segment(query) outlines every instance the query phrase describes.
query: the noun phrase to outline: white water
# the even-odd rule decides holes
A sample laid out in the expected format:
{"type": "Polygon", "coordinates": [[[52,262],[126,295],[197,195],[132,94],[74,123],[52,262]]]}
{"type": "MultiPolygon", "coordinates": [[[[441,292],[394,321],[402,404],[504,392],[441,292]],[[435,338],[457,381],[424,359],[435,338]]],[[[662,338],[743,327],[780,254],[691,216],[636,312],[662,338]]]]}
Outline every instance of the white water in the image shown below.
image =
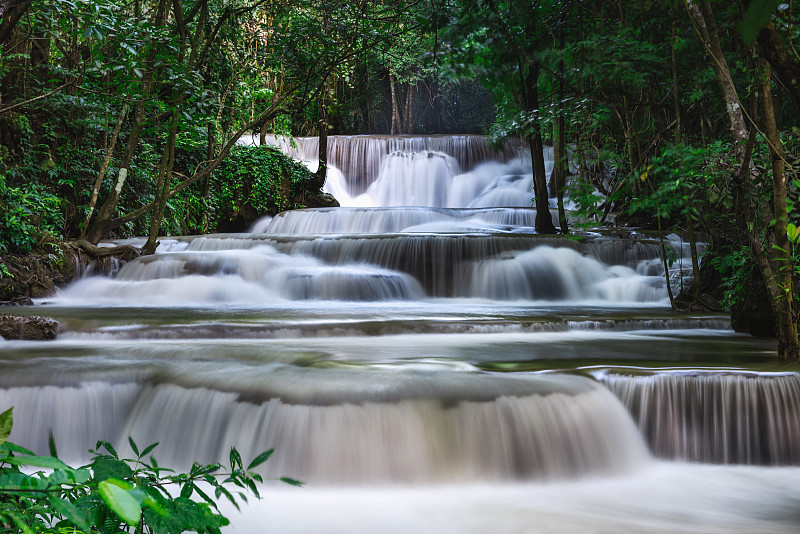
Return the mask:
{"type": "MultiPolygon", "coordinates": [[[[604,231],[582,233],[578,239],[533,235],[528,182],[510,152],[492,154],[481,138],[353,138],[333,140],[330,182],[355,203],[416,203],[424,206],[306,210],[281,214],[262,224],[257,233],[163,240],[158,254],[130,262],[115,275],[84,278],[28,312],[54,315],[65,329],[58,341],[0,343],[0,410],[15,404],[14,440],[44,453],[51,426],[64,457],[79,463],[97,438],[114,441],[123,452],[129,435],[142,447],[157,440],[160,463],[184,468],[192,462],[224,459],[233,444],[246,459],[273,446],[277,453],[263,467],[266,476],[290,476],[308,482],[302,489],[267,483],[264,500],[231,514],[234,532],[343,533],[548,533],[795,532],[800,531],[797,410],[800,381],[796,374],[766,375],[742,371],[747,361],[768,365],[773,344],[732,334],[724,314],[677,316],[668,312],[659,243],[633,231],[622,239],[604,231]]],[[[674,235],[670,241],[684,267],[689,265],[687,244],[674,235]]]]}

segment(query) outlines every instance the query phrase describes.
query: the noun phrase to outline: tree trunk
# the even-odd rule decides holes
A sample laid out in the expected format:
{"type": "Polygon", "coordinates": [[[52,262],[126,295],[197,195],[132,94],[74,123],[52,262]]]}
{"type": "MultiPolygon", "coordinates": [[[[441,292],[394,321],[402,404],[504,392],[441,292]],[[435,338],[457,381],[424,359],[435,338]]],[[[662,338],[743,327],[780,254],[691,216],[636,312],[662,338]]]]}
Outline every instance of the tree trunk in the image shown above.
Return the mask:
{"type": "Polygon", "coordinates": [[[86,239],[86,234],[89,228],[89,224],[95,208],[102,182],[114,151],[124,119],[128,111],[128,105],[125,104],[116,124],[112,136],[110,147],[107,148],[105,157],[97,176],[92,192],[85,220],[83,221],[80,237],[82,240],[86,239]]]}
{"type": "Polygon", "coordinates": [[[157,203],[152,216],[148,239],[142,249],[142,255],[149,255],[154,253],[158,245],[157,239],[159,235],[171,183],[173,166],[175,157],[175,139],[177,134],[179,113],[177,106],[173,109],[171,124],[166,144],[159,167],[158,176],[155,193],[157,203]]]}
{"type": "MultiPolygon", "coordinates": [[[[569,169],[566,142],[566,127],[564,115],[564,62],[562,57],[559,61],[559,76],[557,98],[558,98],[557,117],[555,122],[554,145],[554,166],[551,177],[551,182],[554,186],[557,200],[559,223],[562,234],[569,234],[569,229],[564,204],[564,195],[566,184],[566,179],[569,169]]],[[[565,43],[565,35],[562,27],[559,37],[559,44],[563,51],[565,43]]]]}
{"type": "Polygon", "coordinates": [[[2,45],[11,35],[17,23],[27,11],[33,0],[2,0],[0,3],[0,45],[2,45]]]}
{"type": "Polygon", "coordinates": [[[751,164],[747,155],[748,130],[741,104],[725,57],[722,51],[712,8],[707,0],[702,0],[699,8],[693,0],[686,0],[687,10],[703,41],[704,46],[711,57],[709,63],[714,71],[720,88],[727,112],[733,147],[733,154],[737,164],[737,169],[733,175],[733,187],[738,216],[737,221],[740,230],[746,235],[747,223],[745,215],[744,194],[751,164]]]}
{"type": "Polygon", "coordinates": [[[672,81],[673,89],[673,100],[675,119],[675,144],[681,144],[681,113],[678,78],[678,71],[676,47],[677,47],[677,21],[673,18],[672,29],[671,58],[672,81]]]}
{"type": "Polygon", "coordinates": [[[539,117],[538,78],[540,69],[538,65],[530,65],[527,76],[524,77],[526,102],[526,109],[536,114],[533,125],[533,132],[528,136],[532,160],[534,197],[536,213],[535,222],[536,232],[540,234],[552,234],[557,233],[550,212],[547,184],[547,177],[544,162],[543,147],[539,117]]]}
{"type": "Polygon", "coordinates": [[[101,240],[109,229],[109,223],[115,213],[122,189],[129,173],[131,163],[142,132],[144,127],[144,99],[142,98],[137,103],[131,128],[120,164],[116,181],[114,186],[108,197],[99,210],[95,220],[86,233],[86,240],[95,245],[101,240]]]}
{"type": "Polygon", "coordinates": [[[774,71],[774,75],[782,82],[782,86],[788,91],[794,101],[796,106],[800,107],[800,61],[787,50],[780,37],[772,21],[770,21],[759,33],[757,39],[762,56],[769,62],[774,71]]]}
{"type": "Polygon", "coordinates": [[[414,84],[409,83],[407,88],[405,109],[403,114],[404,122],[402,133],[407,134],[413,134],[414,127],[413,123],[414,117],[414,104],[413,100],[414,90],[414,84]]]}
{"type": "Polygon", "coordinates": [[[396,91],[396,86],[395,79],[394,75],[390,74],[389,79],[392,105],[391,134],[394,135],[400,133],[399,131],[401,123],[399,113],[399,109],[396,91]]]}
{"type": "Polygon", "coordinates": [[[320,105],[319,138],[318,151],[318,169],[315,174],[314,187],[321,189],[324,185],[327,173],[327,159],[328,137],[328,125],[327,102],[327,98],[323,90],[320,105]]]}
{"type": "Polygon", "coordinates": [[[776,221],[773,236],[762,237],[755,211],[749,204],[744,203],[744,191],[753,171],[748,132],[742,107],[721,47],[711,6],[707,0],[701,1],[700,8],[691,0],[687,0],[686,7],[703,40],[704,45],[711,56],[711,63],[721,90],[729,120],[733,145],[733,153],[738,165],[734,175],[736,209],[742,229],[747,234],[766,288],[778,328],[778,354],[785,361],[798,361],[798,338],[793,309],[792,266],[787,256],[789,248],[786,226],[788,221],[786,210],[787,192],[785,170],[785,157],[776,126],[768,74],[761,78],[760,92],[767,138],[773,163],[773,216],[776,221]],[[773,247],[782,249],[781,255],[770,261],[770,255],[775,253],[773,247]]]}
{"type": "Polygon", "coordinates": [[[764,123],[772,161],[773,189],[773,216],[775,220],[774,233],[774,244],[770,249],[773,253],[773,280],[764,279],[768,286],[777,286],[778,292],[773,297],[771,303],[778,328],[778,353],[780,358],[786,361],[798,361],[798,338],[797,325],[794,319],[793,267],[787,230],[788,221],[787,206],[788,193],[785,166],[786,155],[779,136],[775,117],[770,84],[770,66],[765,62],[764,73],[762,77],[760,91],[764,123]]]}

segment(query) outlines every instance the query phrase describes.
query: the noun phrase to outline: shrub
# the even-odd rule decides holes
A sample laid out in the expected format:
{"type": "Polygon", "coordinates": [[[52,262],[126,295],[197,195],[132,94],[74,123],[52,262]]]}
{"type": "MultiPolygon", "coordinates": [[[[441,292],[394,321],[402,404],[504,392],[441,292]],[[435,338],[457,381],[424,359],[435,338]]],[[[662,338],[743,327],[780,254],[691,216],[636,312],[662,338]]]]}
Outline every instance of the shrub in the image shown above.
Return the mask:
{"type": "MultiPolygon", "coordinates": [[[[121,459],[110,442],[99,441],[90,464],[74,469],[60,460],[51,436],[49,456],[36,456],[33,452],[7,441],[12,427],[12,409],[0,413],[0,532],[56,532],[115,533],[119,532],[176,533],[187,531],[218,534],[229,521],[218,512],[217,499],[224,496],[238,508],[237,499],[246,502],[246,490],[259,497],[257,484],[264,480],[253,470],[271,457],[272,449],[263,452],[245,467],[238,452],[231,448],[229,470],[223,473],[221,464],[202,465],[195,462],[188,473],[176,473],[159,465],[151,454],[158,444],[152,444],[140,451],[131,438],[128,442],[136,458],[121,459]],[[181,492],[175,497],[167,490],[171,486],[178,486],[181,492]],[[39,468],[48,469],[30,474],[26,472],[39,468]],[[214,490],[213,497],[207,492],[209,488],[214,490]]],[[[281,478],[283,482],[300,486],[297,480],[281,478]]]]}

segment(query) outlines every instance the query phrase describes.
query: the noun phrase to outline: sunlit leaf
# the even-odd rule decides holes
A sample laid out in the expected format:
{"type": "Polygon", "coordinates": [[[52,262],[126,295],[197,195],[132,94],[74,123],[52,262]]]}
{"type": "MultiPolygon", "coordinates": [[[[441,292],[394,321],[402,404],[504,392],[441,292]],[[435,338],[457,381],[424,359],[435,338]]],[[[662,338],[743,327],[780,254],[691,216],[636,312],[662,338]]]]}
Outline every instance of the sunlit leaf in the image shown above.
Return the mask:
{"type": "Polygon", "coordinates": [[[136,526],[139,523],[141,515],[141,506],[138,500],[130,493],[131,485],[116,479],[109,479],[99,483],[98,488],[101,496],[106,505],[126,523],[132,526],[136,526]]]}

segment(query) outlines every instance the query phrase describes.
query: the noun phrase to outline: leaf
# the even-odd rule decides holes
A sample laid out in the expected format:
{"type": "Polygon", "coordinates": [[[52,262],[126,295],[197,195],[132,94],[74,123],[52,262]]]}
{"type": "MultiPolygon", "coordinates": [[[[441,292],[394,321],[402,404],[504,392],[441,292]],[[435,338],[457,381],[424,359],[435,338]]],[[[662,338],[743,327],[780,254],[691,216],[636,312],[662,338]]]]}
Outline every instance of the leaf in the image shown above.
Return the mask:
{"type": "Polygon", "coordinates": [[[4,444],[10,435],[13,424],[13,407],[0,414],[0,444],[4,444]]]}
{"type": "Polygon", "coordinates": [[[230,464],[231,470],[236,470],[236,465],[240,468],[243,466],[242,461],[240,453],[234,448],[231,448],[230,453],[230,464]]]}
{"type": "Polygon", "coordinates": [[[88,532],[91,527],[89,520],[85,514],[74,504],[64,499],[49,495],[48,500],[54,510],[83,531],[88,532]]]}
{"type": "Polygon", "coordinates": [[[5,512],[4,516],[10,518],[13,522],[20,530],[23,534],[34,534],[34,533],[24,520],[18,514],[8,511],[10,512],[5,512]]]}
{"type": "Polygon", "coordinates": [[[779,4],[779,0],[752,0],[745,13],[740,28],[740,32],[746,45],[753,42],[760,31],[768,22],[771,15],[775,10],[779,4]]]}
{"type": "Polygon", "coordinates": [[[279,480],[287,484],[299,487],[303,486],[304,484],[303,482],[287,477],[280,477],[279,480]]]}
{"type": "Polygon", "coordinates": [[[131,485],[116,479],[109,479],[99,483],[98,488],[101,496],[108,507],[110,509],[126,523],[132,526],[138,525],[141,515],[141,506],[137,499],[129,492],[131,485]]]}
{"type": "Polygon", "coordinates": [[[16,456],[14,457],[4,458],[3,461],[10,464],[24,466],[40,467],[50,469],[55,469],[70,470],[71,468],[57,458],[49,456],[42,457],[36,456],[16,456]]]}
{"type": "Polygon", "coordinates": [[[95,448],[99,450],[102,447],[106,449],[114,458],[118,458],[118,455],[112,444],[106,441],[98,441],[95,448]]]}
{"type": "Polygon", "coordinates": [[[36,477],[19,472],[11,472],[0,475],[0,488],[3,492],[26,491],[43,491],[49,488],[50,484],[48,480],[36,477]]]}
{"type": "Polygon", "coordinates": [[[141,457],[144,457],[148,455],[153,450],[157,447],[159,443],[157,442],[152,444],[151,444],[144,449],[141,454],[141,457]]]}
{"type": "Polygon", "coordinates": [[[266,451],[260,454],[248,465],[247,469],[248,471],[262,464],[269,459],[274,452],[274,448],[266,451]]]}
{"type": "Polygon", "coordinates": [[[51,428],[48,434],[48,446],[51,457],[57,458],[58,456],[57,450],[53,433],[51,428]]]}
{"type": "Polygon", "coordinates": [[[95,458],[91,466],[94,472],[94,477],[96,481],[102,481],[108,479],[124,479],[133,475],[133,470],[127,464],[122,461],[106,457],[95,458]]]}
{"type": "Polygon", "coordinates": [[[129,435],[128,439],[130,447],[133,452],[137,457],[141,457],[141,456],[135,443],[133,439],[129,435]]]}
{"type": "Polygon", "coordinates": [[[800,237],[800,231],[795,224],[791,223],[787,223],[787,235],[790,241],[797,241],[800,237]]]}
{"type": "Polygon", "coordinates": [[[15,444],[11,442],[6,441],[0,445],[0,453],[14,452],[31,456],[35,456],[35,453],[25,448],[15,444]]]}

